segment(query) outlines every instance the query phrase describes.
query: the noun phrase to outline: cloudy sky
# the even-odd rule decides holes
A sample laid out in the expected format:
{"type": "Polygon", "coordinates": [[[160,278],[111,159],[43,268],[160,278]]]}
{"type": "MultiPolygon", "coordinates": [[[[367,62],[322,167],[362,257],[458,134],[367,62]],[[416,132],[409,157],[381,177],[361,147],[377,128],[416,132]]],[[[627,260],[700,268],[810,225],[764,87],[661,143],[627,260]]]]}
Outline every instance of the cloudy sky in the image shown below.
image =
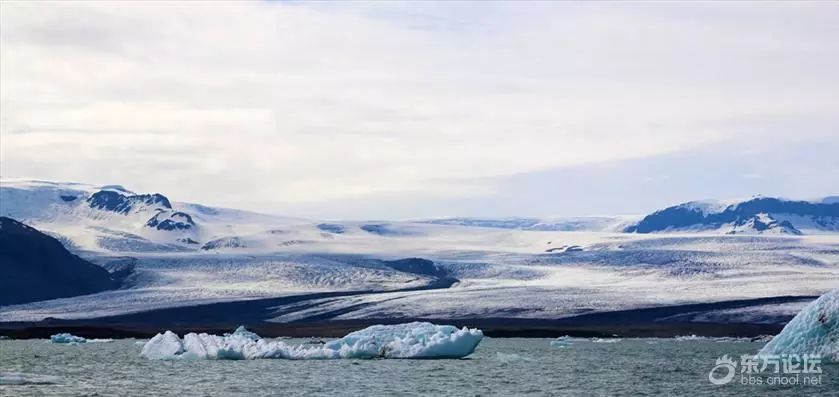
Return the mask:
{"type": "Polygon", "coordinates": [[[192,3],[148,2],[3,2],[0,8],[0,174],[4,176],[123,185],[135,191],[164,193],[172,199],[291,215],[327,218],[402,218],[440,216],[574,215],[640,213],[682,200],[760,194],[807,198],[839,192],[839,2],[789,3],[528,3],[380,2],[372,3],[232,2],[192,3]]]}

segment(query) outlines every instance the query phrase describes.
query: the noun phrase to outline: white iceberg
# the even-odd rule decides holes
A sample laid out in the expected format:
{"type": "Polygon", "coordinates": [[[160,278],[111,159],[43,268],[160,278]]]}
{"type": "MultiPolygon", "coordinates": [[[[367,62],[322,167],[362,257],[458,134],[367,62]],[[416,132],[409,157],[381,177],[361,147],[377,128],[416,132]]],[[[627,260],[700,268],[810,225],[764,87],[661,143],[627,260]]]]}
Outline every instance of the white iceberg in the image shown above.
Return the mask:
{"type": "Polygon", "coordinates": [[[57,344],[73,344],[86,343],[88,339],[81,337],[77,336],[67,333],[60,333],[51,336],[50,341],[57,344]]]}
{"type": "Polygon", "coordinates": [[[389,325],[375,325],[318,346],[289,344],[282,341],[262,339],[257,335],[241,327],[231,334],[223,336],[189,333],[182,339],[170,331],[157,335],[146,343],[140,356],[151,359],[331,359],[352,358],[400,358],[404,359],[427,358],[462,358],[472,353],[483,337],[482,330],[465,328],[459,329],[449,325],[438,325],[422,322],[414,322],[405,324],[389,325]]]}
{"type": "Polygon", "coordinates": [[[839,288],[825,294],[805,307],[758,353],[759,356],[789,354],[808,355],[821,355],[823,362],[839,362],[839,288]]]}

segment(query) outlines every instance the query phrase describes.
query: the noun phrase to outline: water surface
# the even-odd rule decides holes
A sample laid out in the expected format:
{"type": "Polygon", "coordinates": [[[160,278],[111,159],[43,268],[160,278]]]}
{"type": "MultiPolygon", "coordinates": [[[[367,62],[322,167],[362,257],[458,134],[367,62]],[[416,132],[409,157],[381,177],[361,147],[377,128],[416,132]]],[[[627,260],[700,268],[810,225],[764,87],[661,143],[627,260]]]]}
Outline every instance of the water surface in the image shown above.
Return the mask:
{"type": "Polygon", "coordinates": [[[74,346],[56,345],[43,340],[0,341],[0,371],[9,379],[8,373],[21,373],[24,378],[39,384],[0,385],[1,396],[113,395],[132,396],[202,396],[405,395],[597,395],[604,396],[627,395],[745,396],[790,395],[839,396],[839,365],[822,365],[822,386],[745,386],[739,384],[739,374],[730,385],[714,386],[708,380],[708,374],[718,357],[726,354],[739,360],[740,354],[755,354],[763,344],[740,341],[637,339],[608,343],[577,341],[567,347],[550,346],[551,339],[503,339],[485,338],[473,355],[462,360],[316,360],[300,361],[278,360],[228,361],[150,361],[137,356],[142,346],[134,340],[119,340],[109,343],[91,343],[74,346]]]}

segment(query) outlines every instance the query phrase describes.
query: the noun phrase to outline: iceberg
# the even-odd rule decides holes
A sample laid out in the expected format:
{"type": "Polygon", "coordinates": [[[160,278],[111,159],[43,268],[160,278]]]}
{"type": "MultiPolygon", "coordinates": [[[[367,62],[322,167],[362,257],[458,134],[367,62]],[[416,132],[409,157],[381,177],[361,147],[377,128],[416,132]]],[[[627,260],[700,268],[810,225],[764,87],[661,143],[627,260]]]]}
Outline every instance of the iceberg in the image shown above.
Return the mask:
{"type": "Polygon", "coordinates": [[[77,336],[67,333],[60,333],[51,336],[50,341],[57,344],[73,344],[86,343],[88,339],[81,337],[77,336]]]}
{"type": "Polygon", "coordinates": [[[262,338],[257,334],[248,330],[243,326],[239,326],[232,334],[225,334],[225,336],[237,335],[238,336],[244,337],[255,341],[262,338]]]}
{"type": "Polygon", "coordinates": [[[821,355],[823,362],[839,362],[839,289],[834,289],[809,304],[788,323],[779,334],[774,337],[758,354],[758,356],[789,354],[807,355],[821,355]]]}
{"type": "Polygon", "coordinates": [[[149,359],[223,359],[240,360],[263,359],[305,359],[394,358],[401,359],[462,358],[472,353],[483,338],[482,330],[434,324],[425,321],[393,325],[374,325],[321,345],[295,345],[276,340],[264,339],[242,327],[224,336],[190,333],[181,338],[170,330],[156,335],[144,345],[140,355],[149,359]]]}

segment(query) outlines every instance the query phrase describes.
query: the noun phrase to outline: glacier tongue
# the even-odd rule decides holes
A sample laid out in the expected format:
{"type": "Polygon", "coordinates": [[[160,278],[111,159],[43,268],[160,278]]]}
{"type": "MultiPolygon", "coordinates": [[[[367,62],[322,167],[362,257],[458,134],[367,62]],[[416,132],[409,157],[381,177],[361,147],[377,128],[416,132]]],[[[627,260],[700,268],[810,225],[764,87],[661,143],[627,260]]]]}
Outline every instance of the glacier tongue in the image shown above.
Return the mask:
{"type": "Polygon", "coordinates": [[[800,354],[821,355],[823,362],[839,362],[839,288],[827,293],[808,305],[787,324],[782,331],[769,342],[758,354],[758,356],[788,354],[800,354]]]}
{"type": "Polygon", "coordinates": [[[483,337],[482,330],[465,328],[459,329],[449,325],[437,325],[425,322],[415,322],[395,325],[376,325],[349,334],[342,338],[331,341],[321,346],[304,346],[263,339],[240,326],[235,332],[223,336],[189,333],[181,340],[177,335],[170,331],[157,335],[146,343],[142,349],[141,356],[150,359],[232,359],[236,360],[251,359],[319,359],[364,358],[462,358],[472,353],[483,337]]]}

